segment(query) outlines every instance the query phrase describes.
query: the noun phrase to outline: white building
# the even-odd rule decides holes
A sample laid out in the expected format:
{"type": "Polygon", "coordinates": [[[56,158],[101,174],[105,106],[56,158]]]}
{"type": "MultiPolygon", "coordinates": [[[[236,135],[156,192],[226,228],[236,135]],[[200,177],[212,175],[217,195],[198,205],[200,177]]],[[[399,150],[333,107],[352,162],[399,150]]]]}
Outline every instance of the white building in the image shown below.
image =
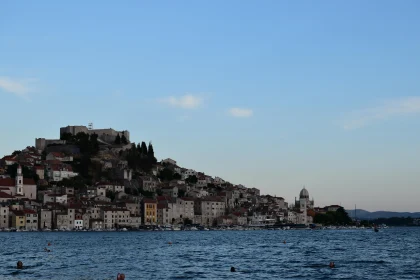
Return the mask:
{"type": "Polygon", "coordinates": [[[59,152],[51,152],[47,154],[46,159],[47,160],[58,160],[62,162],[69,162],[73,161],[73,157],[72,156],[68,156],[63,153],[59,152]]]}
{"type": "Polygon", "coordinates": [[[213,181],[215,185],[216,184],[224,184],[225,183],[225,179],[224,181],[223,179],[219,177],[215,177],[213,181]]]}
{"type": "Polygon", "coordinates": [[[35,181],[32,179],[23,178],[22,169],[20,165],[19,165],[15,179],[9,178],[0,178],[0,188],[2,188],[2,191],[8,193],[13,196],[19,196],[27,198],[31,200],[36,200],[37,194],[37,187],[35,181]],[[6,188],[10,191],[4,190],[6,188]]]}
{"type": "Polygon", "coordinates": [[[205,197],[197,201],[195,205],[195,214],[203,216],[202,217],[202,223],[211,226],[216,219],[220,216],[224,216],[226,208],[225,199],[219,197],[211,196],[209,197],[205,197]]]}
{"type": "Polygon", "coordinates": [[[195,170],[189,169],[185,170],[184,170],[181,175],[183,180],[184,180],[191,176],[197,176],[198,173],[195,170]]]}
{"type": "Polygon", "coordinates": [[[47,168],[47,173],[50,181],[61,181],[64,179],[68,179],[79,175],[75,171],[74,173],[70,165],[58,165],[54,164],[47,168]]]}
{"type": "Polygon", "coordinates": [[[8,206],[4,206],[0,205],[0,229],[3,228],[9,228],[9,208],[8,206]]]}
{"type": "Polygon", "coordinates": [[[43,203],[45,204],[48,202],[54,202],[65,205],[67,204],[68,200],[67,194],[61,195],[63,194],[45,193],[43,199],[43,203]]]}
{"type": "Polygon", "coordinates": [[[26,230],[38,230],[38,215],[36,211],[34,210],[29,209],[25,209],[24,212],[26,216],[26,230]]]}
{"type": "Polygon", "coordinates": [[[141,176],[139,180],[140,187],[145,191],[154,192],[156,189],[158,183],[156,179],[155,179],[151,176],[141,176]]]}

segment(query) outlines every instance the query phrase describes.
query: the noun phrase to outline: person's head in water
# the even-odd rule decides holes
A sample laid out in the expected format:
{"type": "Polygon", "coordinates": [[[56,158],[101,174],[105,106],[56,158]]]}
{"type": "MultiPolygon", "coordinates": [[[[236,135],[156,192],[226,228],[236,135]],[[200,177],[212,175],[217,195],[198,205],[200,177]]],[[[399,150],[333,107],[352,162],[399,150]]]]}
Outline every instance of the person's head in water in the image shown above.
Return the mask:
{"type": "Polygon", "coordinates": [[[334,268],[335,266],[334,262],[330,262],[329,266],[330,268],[334,268]]]}
{"type": "Polygon", "coordinates": [[[232,272],[236,272],[236,271],[235,267],[231,267],[230,271],[232,272]]]}
{"type": "Polygon", "coordinates": [[[117,276],[117,280],[125,280],[125,274],[120,274],[120,272],[117,276]]]}
{"type": "Polygon", "coordinates": [[[22,269],[23,267],[23,263],[20,261],[18,261],[17,264],[17,269],[22,269]]]}

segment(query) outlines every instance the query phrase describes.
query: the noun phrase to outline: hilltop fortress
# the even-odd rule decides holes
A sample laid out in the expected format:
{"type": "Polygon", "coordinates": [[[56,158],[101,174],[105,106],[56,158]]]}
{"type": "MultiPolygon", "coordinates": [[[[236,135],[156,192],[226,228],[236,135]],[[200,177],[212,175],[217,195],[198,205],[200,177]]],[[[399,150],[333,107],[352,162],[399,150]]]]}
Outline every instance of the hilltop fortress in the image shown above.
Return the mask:
{"type": "MultiPolygon", "coordinates": [[[[119,133],[121,137],[123,134],[129,142],[130,140],[130,135],[129,130],[117,131],[112,128],[102,129],[93,129],[90,125],[89,128],[85,126],[80,125],[78,126],[68,126],[60,128],[60,139],[63,134],[68,133],[75,135],[81,132],[91,135],[92,134],[98,134],[98,140],[103,142],[112,144],[115,140],[115,139],[119,133]]],[[[40,150],[44,150],[48,145],[55,144],[66,144],[66,140],[55,139],[35,138],[35,145],[36,149],[40,150]]]]}

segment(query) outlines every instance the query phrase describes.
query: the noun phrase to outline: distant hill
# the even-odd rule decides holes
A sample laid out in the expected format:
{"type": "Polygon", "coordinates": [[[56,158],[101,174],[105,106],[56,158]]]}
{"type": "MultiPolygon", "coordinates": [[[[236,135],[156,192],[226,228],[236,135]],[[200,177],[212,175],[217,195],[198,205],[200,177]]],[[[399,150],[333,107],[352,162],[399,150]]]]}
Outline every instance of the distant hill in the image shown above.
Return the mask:
{"type": "MultiPolygon", "coordinates": [[[[400,212],[380,211],[370,212],[365,210],[359,209],[357,209],[356,212],[356,217],[358,220],[361,219],[369,220],[381,218],[404,217],[419,218],[420,218],[420,212],[400,212]]],[[[354,208],[353,210],[346,210],[346,211],[352,219],[353,217],[354,219],[354,210],[355,212],[354,208]]]]}

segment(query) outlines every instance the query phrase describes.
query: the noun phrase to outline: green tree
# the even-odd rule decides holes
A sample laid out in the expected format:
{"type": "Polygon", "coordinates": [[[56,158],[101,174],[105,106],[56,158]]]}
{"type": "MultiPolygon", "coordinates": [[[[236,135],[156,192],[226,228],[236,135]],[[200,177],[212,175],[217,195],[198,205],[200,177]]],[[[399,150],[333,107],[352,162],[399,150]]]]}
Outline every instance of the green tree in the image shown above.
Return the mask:
{"type": "MultiPolygon", "coordinates": [[[[39,179],[39,177],[36,173],[36,172],[29,168],[25,166],[21,166],[22,170],[22,174],[24,178],[31,178],[36,182],[34,183],[38,183],[39,179]]],[[[18,164],[15,164],[7,166],[6,172],[11,178],[15,178],[17,174],[18,164]]]]}
{"type": "Polygon", "coordinates": [[[190,176],[185,180],[185,181],[192,184],[196,184],[198,180],[198,178],[194,175],[190,176]]]}
{"type": "Polygon", "coordinates": [[[114,201],[116,196],[115,193],[115,192],[108,190],[106,192],[106,197],[111,199],[111,201],[114,201]]]}
{"type": "Polygon", "coordinates": [[[185,197],[185,191],[181,189],[179,189],[178,192],[178,197],[185,197]]]}
{"type": "Polygon", "coordinates": [[[118,133],[115,139],[114,144],[119,145],[121,144],[121,138],[119,134],[120,133],[118,133]]]}
{"type": "Polygon", "coordinates": [[[129,144],[128,143],[128,141],[124,133],[125,132],[122,132],[121,143],[125,145],[129,144]]]}
{"type": "Polygon", "coordinates": [[[141,155],[146,156],[147,156],[148,152],[147,147],[145,142],[142,142],[141,145],[141,155]]]}
{"type": "Polygon", "coordinates": [[[16,150],[12,153],[12,157],[13,156],[21,154],[21,151],[20,150],[16,150]]]}
{"type": "Polygon", "coordinates": [[[61,134],[60,136],[60,140],[64,140],[66,141],[73,142],[74,140],[74,138],[72,134],[70,133],[66,133],[68,132],[61,134]]]}
{"type": "Polygon", "coordinates": [[[159,178],[163,181],[171,181],[173,178],[173,172],[172,170],[168,168],[165,168],[159,172],[158,178],[159,178]]]}

